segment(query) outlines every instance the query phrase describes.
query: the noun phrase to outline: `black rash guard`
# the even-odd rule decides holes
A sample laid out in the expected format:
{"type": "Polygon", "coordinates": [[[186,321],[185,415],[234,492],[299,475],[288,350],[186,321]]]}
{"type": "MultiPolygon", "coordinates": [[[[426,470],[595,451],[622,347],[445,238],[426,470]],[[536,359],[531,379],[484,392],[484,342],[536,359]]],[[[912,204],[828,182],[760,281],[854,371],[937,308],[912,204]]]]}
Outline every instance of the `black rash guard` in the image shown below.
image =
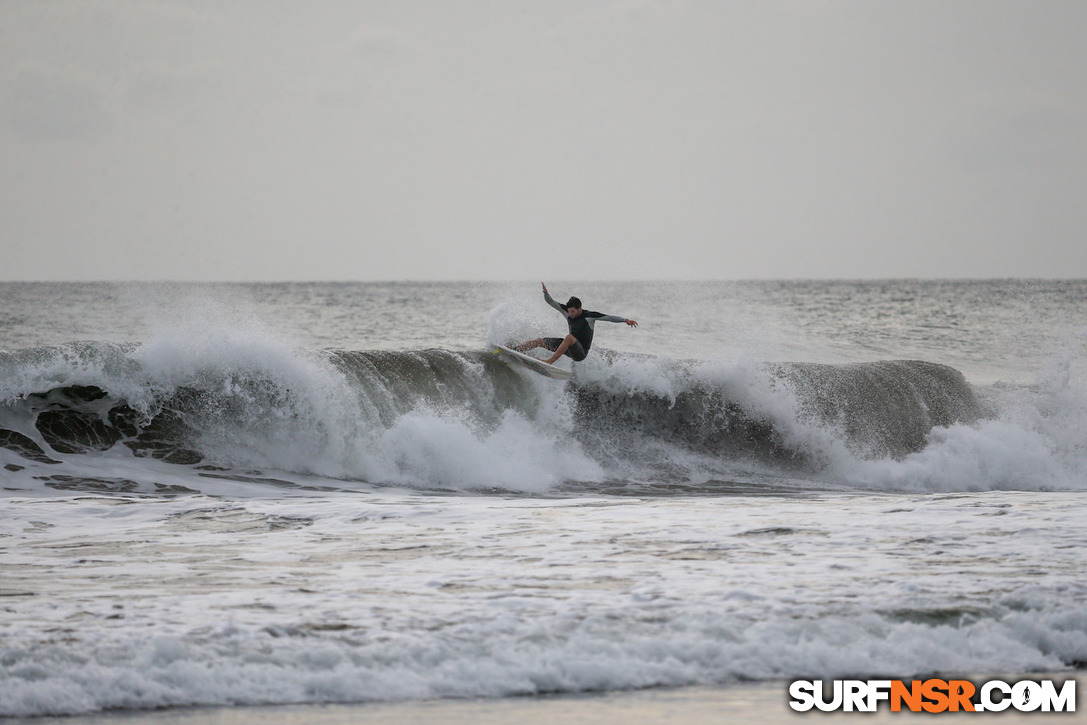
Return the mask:
{"type": "Polygon", "coordinates": [[[585,352],[589,351],[593,338],[595,321],[600,320],[621,323],[626,322],[625,318],[612,315],[606,315],[602,313],[583,309],[582,314],[576,318],[571,318],[565,306],[557,302],[545,291],[544,296],[547,303],[558,310],[567,318],[569,331],[583,347],[585,352]]]}

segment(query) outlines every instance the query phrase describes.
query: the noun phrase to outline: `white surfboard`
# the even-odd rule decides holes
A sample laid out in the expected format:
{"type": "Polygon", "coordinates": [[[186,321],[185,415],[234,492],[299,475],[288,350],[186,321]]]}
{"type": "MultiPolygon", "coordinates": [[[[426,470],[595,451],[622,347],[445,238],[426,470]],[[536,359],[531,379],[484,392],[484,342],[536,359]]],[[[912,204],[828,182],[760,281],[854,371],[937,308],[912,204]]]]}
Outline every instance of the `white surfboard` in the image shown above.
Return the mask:
{"type": "Polygon", "coordinates": [[[499,345],[494,347],[492,352],[508,363],[521,366],[539,374],[558,380],[566,380],[572,376],[572,372],[552,365],[532,356],[499,345]]]}

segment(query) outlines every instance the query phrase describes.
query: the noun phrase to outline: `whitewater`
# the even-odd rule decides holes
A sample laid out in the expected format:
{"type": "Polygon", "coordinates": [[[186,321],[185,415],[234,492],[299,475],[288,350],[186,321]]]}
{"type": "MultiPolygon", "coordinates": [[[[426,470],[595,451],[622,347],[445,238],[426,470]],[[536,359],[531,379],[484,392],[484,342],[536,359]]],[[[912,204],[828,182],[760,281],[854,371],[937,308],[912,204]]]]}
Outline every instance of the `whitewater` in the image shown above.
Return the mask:
{"type": "Polygon", "coordinates": [[[577,293],[589,308],[640,320],[639,330],[601,323],[591,353],[566,384],[508,367],[489,347],[563,332],[563,318],[543,303],[538,283],[344,283],[217,285],[0,283],[0,716],[30,716],[169,707],[485,698],[814,678],[1077,671],[1087,666],[1087,527],[1082,500],[1087,484],[1087,282],[1030,280],[834,282],[566,283],[547,281],[557,298],[577,293]]]}

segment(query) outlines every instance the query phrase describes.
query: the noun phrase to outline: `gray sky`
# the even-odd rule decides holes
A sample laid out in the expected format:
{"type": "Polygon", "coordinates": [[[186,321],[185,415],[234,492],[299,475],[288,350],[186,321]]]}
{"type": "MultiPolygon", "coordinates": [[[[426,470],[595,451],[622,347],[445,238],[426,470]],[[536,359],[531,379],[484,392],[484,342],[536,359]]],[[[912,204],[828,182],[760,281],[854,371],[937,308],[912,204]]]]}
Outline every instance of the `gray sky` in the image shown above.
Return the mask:
{"type": "Polygon", "coordinates": [[[776,278],[1087,276],[1087,2],[827,2],[559,2],[341,2],[8,1],[0,4],[0,279],[178,279],[182,280],[776,278]]]}

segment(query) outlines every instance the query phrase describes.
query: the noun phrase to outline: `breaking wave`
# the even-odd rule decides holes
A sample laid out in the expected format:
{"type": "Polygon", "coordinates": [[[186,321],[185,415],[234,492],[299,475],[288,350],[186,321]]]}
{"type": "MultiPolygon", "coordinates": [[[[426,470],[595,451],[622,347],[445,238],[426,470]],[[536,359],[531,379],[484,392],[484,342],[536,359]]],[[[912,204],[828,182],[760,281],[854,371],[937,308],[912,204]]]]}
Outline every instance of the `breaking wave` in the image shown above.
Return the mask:
{"type": "Polygon", "coordinates": [[[1087,429],[1087,405],[1069,389],[974,389],[958,370],[932,362],[900,360],[852,364],[772,363],[742,366],[600,351],[578,367],[567,385],[511,369],[488,352],[435,349],[411,351],[323,351],[226,338],[197,345],[80,343],[0,353],[0,440],[9,472],[108,452],[210,470],[271,470],[417,488],[490,489],[537,492],[625,480],[665,486],[698,484],[710,491],[736,481],[800,478],[832,485],[879,489],[1075,488],[1086,465],[1078,435],[1087,429]]]}

